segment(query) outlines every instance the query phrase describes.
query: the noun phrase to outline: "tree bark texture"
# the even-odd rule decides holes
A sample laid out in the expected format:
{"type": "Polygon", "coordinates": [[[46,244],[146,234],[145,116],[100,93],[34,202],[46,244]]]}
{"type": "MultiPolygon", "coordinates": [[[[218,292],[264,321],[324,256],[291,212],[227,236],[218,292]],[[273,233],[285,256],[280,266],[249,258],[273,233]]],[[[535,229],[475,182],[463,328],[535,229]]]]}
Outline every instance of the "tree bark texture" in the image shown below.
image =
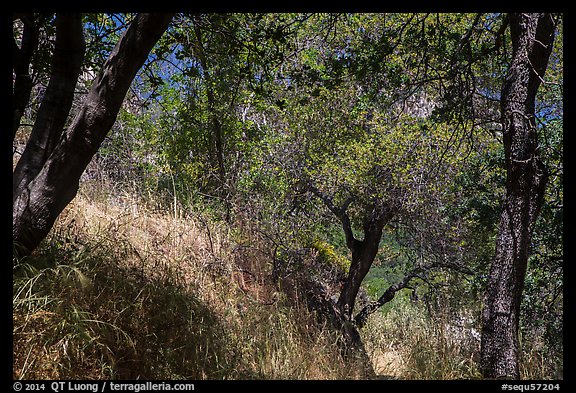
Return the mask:
{"type": "Polygon", "coordinates": [[[351,250],[352,258],[349,273],[342,288],[337,304],[340,311],[347,320],[351,320],[356,298],[361,284],[371,267],[378,252],[383,229],[393,216],[392,210],[385,203],[375,203],[371,211],[366,212],[363,228],[364,236],[364,240],[358,240],[354,238],[348,217],[344,211],[342,212],[341,219],[346,236],[348,248],[351,250]]]}
{"type": "Polygon", "coordinates": [[[137,72],[147,59],[150,51],[167,28],[174,14],[138,14],[120,39],[103,66],[84,102],[70,125],[61,137],[39,172],[18,194],[13,196],[13,240],[15,255],[20,258],[33,251],[50,230],[57,217],[77,193],[80,176],[96,152],[115,121],[126,93],[137,72]]]}
{"type": "Polygon", "coordinates": [[[81,14],[60,14],[56,15],[56,37],[54,51],[52,58],[50,79],[40,106],[27,144],[13,174],[13,198],[19,195],[26,186],[39,172],[61,136],[74,98],[74,91],[83,62],[85,49],[81,14]]]}
{"type": "Polygon", "coordinates": [[[511,63],[501,91],[501,113],[504,133],[505,163],[507,171],[506,194],[500,220],[495,253],[486,287],[482,317],[481,368],[484,377],[493,379],[497,378],[520,379],[518,363],[519,347],[518,337],[520,306],[529,253],[532,230],[542,205],[547,176],[545,167],[539,156],[535,112],[535,100],[537,91],[546,70],[554,39],[555,24],[551,14],[510,14],[509,18],[513,51],[511,63]]]}
{"type": "Polygon", "coordinates": [[[14,40],[13,44],[13,62],[14,82],[12,100],[13,130],[13,141],[19,126],[25,109],[29,102],[33,83],[30,73],[30,67],[34,52],[38,49],[39,35],[39,27],[42,22],[42,17],[37,23],[33,14],[18,15],[18,19],[21,19],[23,23],[23,29],[20,48],[14,40]]]}

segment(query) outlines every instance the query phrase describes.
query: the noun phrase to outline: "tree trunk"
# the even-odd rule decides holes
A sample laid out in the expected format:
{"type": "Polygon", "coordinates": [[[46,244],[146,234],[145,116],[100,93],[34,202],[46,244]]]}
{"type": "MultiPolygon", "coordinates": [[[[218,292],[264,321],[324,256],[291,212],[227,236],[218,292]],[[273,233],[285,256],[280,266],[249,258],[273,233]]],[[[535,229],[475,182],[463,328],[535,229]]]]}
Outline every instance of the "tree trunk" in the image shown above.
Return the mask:
{"type": "Polygon", "coordinates": [[[150,51],[166,29],[174,14],[139,14],[134,20],[118,42],[94,82],[85,102],[41,169],[37,176],[24,187],[20,193],[13,198],[13,237],[15,256],[21,257],[33,251],[50,230],[57,217],[77,193],[80,176],[101,144],[105,136],[112,127],[127,91],[137,72],[147,59],[150,51]]]}
{"type": "Polygon", "coordinates": [[[341,218],[346,236],[347,240],[347,245],[352,254],[352,260],[348,275],[341,291],[337,304],[340,311],[347,320],[351,320],[356,298],[361,284],[371,267],[378,252],[383,229],[393,216],[392,210],[382,203],[378,203],[366,214],[363,227],[364,233],[364,239],[360,241],[354,238],[347,215],[344,211],[341,218]]]}
{"type": "Polygon", "coordinates": [[[83,36],[82,18],[81,14],[60,14],[56,15],[56,38],[51,67],[51,76],[27,144],[13,174],[13,199],[18,196],[27,185],[39,172],[60,138],[74,98],[74,91],[84,58],[85,44],[83,36]]]}
{"type": "Polygon", "coordinates": [[[513,50],[512,59],[501,93],[501,110],[504,134],[504,144],[507,170],[506,195],[501,215],[494,259],[491,268],[484,299],[482,338],[481,343],[481,369],[485,378],[506,378],[519,379],[518,355],[519,351],[518,335],[520,307],[524,279],[527,267],[531,235],[542,204],[546,181],[546,170],[538,154],[538,144],[535,120],[535,101],[536,93],[546,69],[554,38],[555,22],[550,14],[511,14],[509,18],[513,50]]]}
{"type": "Polygon", "coordinates": [[[352,232],[349,218],[346,212],[346,204],[339,211],[348,246],[352,254],[352,259],[348,275],[344,283],[336,305],[336,309],[339,315],[339,323],[347,348],[355,350],[361,354],[365,352],[353,315],[355,303],[361,284],[371,267],[378,252],[383,229],[393,216],[392,210],[382,203],[376,203],[370,211],[366,213],[363,227],[364,237],[362,241],[355,239],[352,232]]]}
{"type": "Polygon", "coordinates": [[[380,238],[382,231],[381,227],[378,233],[365,233],[365,239],[362,241],[357,241],[352,249],[352,259],[348,275],[343,286],[338,300],[337,305],[342,314],[348,319],[350,319],[354,310],[355,302],[361,283],[367,274],[377,254],[380,238]]]}
{"type": "Polygon", "coordinates": [[[37,24],[34,23],[35,19],[33,14],[25,14],[17,16],[24,23],[20,48],[14,40],[13,45],[13,61],[14,83],[12,99],[13,129],[13,141],[19,126],[25,109],[29,102],[33,83],[30,73],[30,65],[32,61],[32,57],[38,46],[39,39],[39,27],[42,23],[43,17],[40,17],[37,24]]]}
{"type": "Polygon", "coordinates": [[[356,199],[351,196],[339,207],[333,204],[333,200],[322,192],[309,181],[308,189],[317,196],[321,198],[325,204],[334,215],[340,219],[345,236],[347,246],[352,254],[350,269],[342,288],[334,310],[336,327],[341,329],[345,344],[345,353],[350,348],[365,355],[364,349],[353,315],[356,298],[361,284],[371,267],[377,254],[384,226],[394,217],[394,208],[383,201],[376,201],[365,211],[363,227],[364,239],[360,241],[354,237],[350,219],[347,213],[348,206],[356,199]]]}

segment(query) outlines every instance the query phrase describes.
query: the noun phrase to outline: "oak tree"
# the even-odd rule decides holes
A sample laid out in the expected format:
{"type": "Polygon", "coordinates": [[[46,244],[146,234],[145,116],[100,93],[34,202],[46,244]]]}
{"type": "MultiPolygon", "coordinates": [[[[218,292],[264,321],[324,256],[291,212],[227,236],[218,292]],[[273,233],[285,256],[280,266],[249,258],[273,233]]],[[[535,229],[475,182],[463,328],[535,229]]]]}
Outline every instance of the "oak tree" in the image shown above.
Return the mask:
{"type": "MultiPolygon", "coordinates": [[[[81,67],[84,53],[83,28],[81,14],[60,14],[56,14],[56,41],[51,65],[50,80],[24,152],[14,171],[13,182],[13,240],[15,256],[20,257],[30,254],[47,234],[58,216],[76,194],[80,177],[112,126],[128,90],[137,72],[147,59],[150,51],[167,28],[173,14],[138,14],[120,39],[102,67],[82,105],[68,127],[64,129],[74,94],[74,90],[81,67]]],[[[18,114],[15,110],[15,121],[18,114]]]]}
{"type": "Polygon", "coordinates": [[[506,378],[519,379],[519,348],[518,333],[521,301],[533,229],[542,206],[547,179],[547,170],[540,157],[538,145],[538,130],[535,118],[535,101],[537,91],[544,78],[554,41],[556,18],[550,14],[509,14],[509,19],[512,48],[512,59],[502,87],[500,101],[507,175],[506,182],[506,195],[501,214],[495,254],[489,276],[484,301],[481,355],[481,369],[486,378],[506,378]]]}

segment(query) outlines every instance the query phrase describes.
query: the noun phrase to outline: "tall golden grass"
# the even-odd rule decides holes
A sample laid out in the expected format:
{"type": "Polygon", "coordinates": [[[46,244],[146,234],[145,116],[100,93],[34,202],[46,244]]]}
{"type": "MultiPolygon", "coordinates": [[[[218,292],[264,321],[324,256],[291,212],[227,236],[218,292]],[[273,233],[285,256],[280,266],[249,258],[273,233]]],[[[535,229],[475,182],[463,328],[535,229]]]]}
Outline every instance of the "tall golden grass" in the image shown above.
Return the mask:
{"type": "Polygon", "coordinates": [[[269,261],[256,248],[266,246],[253,239],[250,245],[233,242],[234,235],[228,226],[210,221],[198,213],[172,214],[155,212],[134,197],[100,194],[96,200],[82,191],[62,214],[48,238],[34,255],[18,263],[14,270],[13,318],[14,362],[13,378],[18,379],[330,379],[356,378],[364,372],[357,366],[346,364],[334,342],[337,338],[333,331],[319,325],[303,304],[290,301],[269,282],[269,261]]]}
{"type": "MultiPolygon", "coordinates": [[[[218,222],[197,211],[187,211],[175,205],[165,209],[158,209],[131,193],[113,194],[104,187],[84,184],[79,194],[60,216],[51,233],[38,251],[15,265],[13,275],[13,379],[361,379],[370,374],[361,362],[343,358],[337,344],[338,334],[328,327],[320,325],[315,315],[306,308],[304,299],[289,297],[271,281],[271,248],[249,222],[230,224],[218,222]]],[[[408,379],[476,379],[481,377],[477,367],[479,342],[451,340],[441,315],[432,318],[421,305],[397,296],[386,313],[374,313],[361,333],[375,372],[379,378],[408,379]]],[[[523,353],[522,377],[534,379],[550,379],[552,365],[536,349],[523,353]]]]}

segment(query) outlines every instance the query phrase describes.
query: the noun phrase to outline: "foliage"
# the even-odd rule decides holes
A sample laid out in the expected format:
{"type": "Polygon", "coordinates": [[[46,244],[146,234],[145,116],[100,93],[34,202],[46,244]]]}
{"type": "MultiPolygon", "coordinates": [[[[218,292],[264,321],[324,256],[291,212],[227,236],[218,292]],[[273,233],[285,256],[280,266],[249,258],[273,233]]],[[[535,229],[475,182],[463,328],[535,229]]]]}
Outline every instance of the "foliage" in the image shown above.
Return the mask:
{"type": "Polygon", "coordinates": [[[337,253],[332,245],[317,239],[312,243],[312,248],[318,251],[319,257],[322,261],[330,265],[332,265],[342,270],[343,272],[348,273],[350,266],[350,261],[345,257],[337,253]]]}
{"type": "MultiPolygon", "coordinates": [[[[229,277],[237,259],[258,267],[267,278],[284,262],[287,276],[306,255],[348,274],[351,256],[340,222],[319,195],[323,195],[337,207],[346,206],[356,238],[361,239],[364,218],[378,202],[389,206],[395,214],[383,232],[377,257],[362,286],[373,299],[417,266],[426,269],[377,314],[363,334],[371,353],[388,352],[402,357],[399,378],[477,378],[475,341],[460,347],[446,340],[446,325],[457,315],[466,315],[477,329],[480,301],[491,262],[506,179],[499,104],[501,85],[510,60],[510,39],[504,14],[361,13],[357,14],[179,14],[138,74],[113,129],[82,179],[94,197],[104,180],[107,203],[129,210],[147,207],[174,220],[190,220],[206,230],[199,235],[189,227],[152,239],[127,240],[123,229],[107,221],[103,230],[89,234],[76,226],[77,234],[59,227],[38,254],[14,272],[15,355],[15,378],[37,377],[260,378],[348,377],[359,370],[346,371],[328,328],[315,326],[308,311],[285,300],[268,307],[250,301],[229,277]],[[187,231],[198,235],[205,243],[183,245],[174,256],[167,242],[187,231]],[[141,273],[122,264],[124,258],[142,267],[141,273]],[[250,249],[261,254],[238,257],[234,252],[250,249]],[[37,364],[50,357],[63,362],[48,362],[43,372],[37,364]],[[227,272],[216,274],[208,266],[219,266],[227,272]],[[202,278],[181,281],[184,273],[202,278]],[[158,245],[171,257],[164,260],[158,245]],[[192,315],[203,321],[193,325],[192,315]]],[[[522,307],[524,375],[545,378],[561,375],[563,296],[563,33],[560,29],[545,82],[539,92],[537,110],[540,151],[549,173],[544,206],[535,227],[522,307]],[[538,359],[541,370],[532,369],[538,359]]],[[[78,90],[84,92],[133,14],[84,14],[87,57],[78,90]]],[[[48,75],[54,32],[53,15],[36,16],[42,35],[31,69],[39,98],[48,75]]],[[[24,122],[35,117],[37,102],[32,99],[24,122]]],[[[21,41],[22,25],[18,20],[13,27],[16,43],[21,41]]],[[[128,221],[117,224],[135,230],[128,221]]]]}

